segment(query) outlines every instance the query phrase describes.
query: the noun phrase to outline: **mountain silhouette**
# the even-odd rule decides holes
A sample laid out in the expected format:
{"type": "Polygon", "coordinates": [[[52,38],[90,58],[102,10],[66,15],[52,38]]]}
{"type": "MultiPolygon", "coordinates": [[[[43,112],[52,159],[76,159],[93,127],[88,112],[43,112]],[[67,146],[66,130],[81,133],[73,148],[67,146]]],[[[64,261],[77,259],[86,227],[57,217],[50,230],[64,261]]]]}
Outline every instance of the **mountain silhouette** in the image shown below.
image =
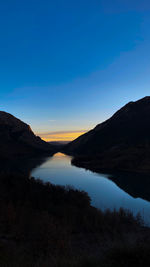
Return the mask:
{"type": "Polygon", "coordinates": [[[146,171],[150,171],[150,98],[149,96],[134,102],[130,102],[118,111],[109,119],[102,123],[98,125],[92,130],[84,134],[76,139],[65,146],[65,152],[75,156],[73,163],[79,166],[83,166],[88,168],[97,170],[100,169],[110,169],[146,171]]]}
{"type": "Polygon", "coordinates": [[[12,115],[3,111],[0,111],[0,157],[3,158],[12,158],[16,157],[41,154],[46,153],[53,154],[55,150],[54,146],[50,145],[50,144],[44,141],[39,137],[34,134],[30,127],[30,126],[18,119],[12,115]]]}

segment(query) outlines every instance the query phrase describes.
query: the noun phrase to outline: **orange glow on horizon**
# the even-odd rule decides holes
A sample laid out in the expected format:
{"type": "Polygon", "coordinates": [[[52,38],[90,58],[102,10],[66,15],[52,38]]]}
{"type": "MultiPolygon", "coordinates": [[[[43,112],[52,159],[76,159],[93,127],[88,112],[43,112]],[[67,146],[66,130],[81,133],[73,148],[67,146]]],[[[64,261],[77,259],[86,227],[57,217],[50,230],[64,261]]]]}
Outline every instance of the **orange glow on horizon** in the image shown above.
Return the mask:
{"type": "Polygon", "coordinates": [[[37,134],[45,141],[50,141],[48,142],[52,141],[50,142],[55,141],[53,142],[60,141],[71,141],[75,139],[86,132],[86,131],[70,131],[66,132],[57,132],[45,133],[37,134]]]}

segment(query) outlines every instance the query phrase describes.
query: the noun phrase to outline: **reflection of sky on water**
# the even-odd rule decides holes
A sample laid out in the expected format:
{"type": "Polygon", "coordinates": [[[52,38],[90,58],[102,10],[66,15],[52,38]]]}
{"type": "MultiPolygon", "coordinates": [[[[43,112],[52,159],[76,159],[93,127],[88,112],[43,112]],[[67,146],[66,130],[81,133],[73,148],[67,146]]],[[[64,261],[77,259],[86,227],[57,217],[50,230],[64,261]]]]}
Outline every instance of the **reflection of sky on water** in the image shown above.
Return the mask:
{"type": "Polygon", "coordinates": [[[47,159],[47,161],[40,166],[34,169],[31,175],[44,181],[49,181],[52,183],[62,185],[70,185],[78,189],[83,190],[87,192],[91,198],[91,202],[93,206],[103,209],[107,209],[108,208],[112,209],[116,208],[117,209],[121,207],[131,210],[135,214],[141,211],[141,215],[145,217],[144,218],[146,223],[150,224],[150,202],[144,200],[140,198],[136,198],[136,199],[132,197],[121,189],[113,182],[111,180],[107,179],[107,175],[101,174],[96,174],[90,171],[86,171],[85,169],[76,167],[71,165],[70,161],[71,157],[65,155],[60,153],[56,153],[52,158],[47,159]]]}

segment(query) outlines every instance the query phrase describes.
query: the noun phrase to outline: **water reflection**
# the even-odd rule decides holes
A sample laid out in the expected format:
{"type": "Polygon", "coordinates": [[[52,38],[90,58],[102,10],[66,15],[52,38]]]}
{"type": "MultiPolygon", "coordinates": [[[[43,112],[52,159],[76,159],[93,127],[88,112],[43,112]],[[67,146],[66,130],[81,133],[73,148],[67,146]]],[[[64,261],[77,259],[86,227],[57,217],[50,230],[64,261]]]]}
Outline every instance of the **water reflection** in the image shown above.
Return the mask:
{"type": "MultiPolygon", "coordinates": [[[[26,158],[14,159],[9,160],[3,159],[0,160],[0,173],[11,174],[19,174],[26,175],[24,176],[30,177],[31,173],[33,169],[37,168],[43,164],[47,159],[47,157],[41,157],[43,158],[38,157],[34,158],[26,158]]],[[[49,160],[51,158],[49,157],[48,157],[49,160]]]]}
{"type": "MultiPolygon", "coordinates": [[[[45,181],[49,181],[52,183],[62,185],[69,185],[73,186],[78,189],[83,190],[87,192],[91,198],[91,202],[93,206],[103,209],[108,209],[106,208],[114,209],[114,208],[118,209],[121,207],[131,210],[135,214],[140,211],[144,218],[145,222],[150,225],[150,202],[147,201],[140,198],[135,198],[130,195],[124,191],[119,187],[112,181],[108,179],[109,175],[99,174],[94,173],[81,168],[76,167],[71,165],[71,157],[60,153],[56,153],[53,157],[47,159],[44,163],[37,167],[32,170],[31,175],[37,178],[40,178],[45,181]]],[[[132,192],[132,184],[134,185],[137,178],[127,177],[127,183],[124,176],[124,180],[125,185],[129,187],[132,192]]],[[[111,179],[116,179],[121,185],[121,176],[111,176],[111,179]]],[[[148,194],[149,187],[146,194],[148,194]]],[[[136,185],[134,189],[135,192],[136,185]]]]}

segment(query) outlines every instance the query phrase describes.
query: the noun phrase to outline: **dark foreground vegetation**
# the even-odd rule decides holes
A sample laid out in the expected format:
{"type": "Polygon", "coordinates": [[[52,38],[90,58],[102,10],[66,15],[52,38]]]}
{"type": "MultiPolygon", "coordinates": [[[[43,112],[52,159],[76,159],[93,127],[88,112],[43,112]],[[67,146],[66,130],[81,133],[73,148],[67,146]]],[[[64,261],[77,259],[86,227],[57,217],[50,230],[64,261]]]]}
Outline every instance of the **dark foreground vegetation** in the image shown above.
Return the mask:
{"type": "Polygon", "coordinates": [[[131,213],[127,212],[122,209],[118,212],[114,211],[112,212],[108,211],[102,212],[95,208],[91,207],[89,198],[87,194],[68,187],[55,186],[49,183],[44,184],[39,180],[33,178],[29,179],[23,176],[0,174],[0,267],[85,267],[105,267],[113,266],[117,267],[134,266],[150,266],[150,230],[142,225],[140,216],[134,218],[131,213]]]}

